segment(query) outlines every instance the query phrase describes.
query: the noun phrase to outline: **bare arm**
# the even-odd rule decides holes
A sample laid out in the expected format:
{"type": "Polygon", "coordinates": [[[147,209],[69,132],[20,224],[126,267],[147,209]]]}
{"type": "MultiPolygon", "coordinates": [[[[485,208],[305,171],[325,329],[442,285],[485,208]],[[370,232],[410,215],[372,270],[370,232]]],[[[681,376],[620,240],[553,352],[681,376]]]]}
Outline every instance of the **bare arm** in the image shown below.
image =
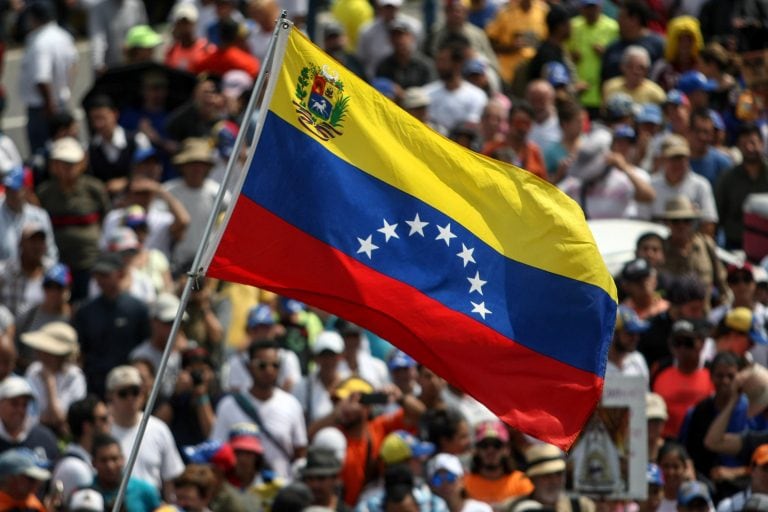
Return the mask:
{"type": "Polygon", "coordinates": [[[734,408],[741,394],[737,391],[732,394],[727,404],[719,413],[709,428],[704,439],[704,444],[707,449],[723,455],[736,455],[741,451],[742,445],[742,440],[739,435],[726,432],[729,421],[734,408]]]}

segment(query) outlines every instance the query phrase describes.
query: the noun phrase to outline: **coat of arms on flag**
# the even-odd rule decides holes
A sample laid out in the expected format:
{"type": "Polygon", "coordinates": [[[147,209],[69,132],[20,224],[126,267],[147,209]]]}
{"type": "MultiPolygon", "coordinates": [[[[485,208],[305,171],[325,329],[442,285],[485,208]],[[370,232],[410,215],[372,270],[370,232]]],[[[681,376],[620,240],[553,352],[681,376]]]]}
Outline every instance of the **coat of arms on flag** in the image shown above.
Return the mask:
{"type": "Polygon", "coordinates": [[[327,64],[321,68],[310,62],[307,66],[303,67],[297,80],[294,102],[301,124],[320,139],[326,141],[342,134],[343,122],[345,118],[350,97],[344,94],[344,86],[337,73],[331,73],[327,64]]]}

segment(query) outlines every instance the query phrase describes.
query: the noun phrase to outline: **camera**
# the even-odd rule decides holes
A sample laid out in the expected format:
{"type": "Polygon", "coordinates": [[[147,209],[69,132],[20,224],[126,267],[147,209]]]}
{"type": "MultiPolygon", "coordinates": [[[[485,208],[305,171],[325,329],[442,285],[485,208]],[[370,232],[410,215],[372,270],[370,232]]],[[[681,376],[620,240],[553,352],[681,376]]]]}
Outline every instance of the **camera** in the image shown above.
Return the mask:
{"type": "Polygon", "coordinates": [[[367,405],[382,405],[388,403],[388,394],[381,392],[374,392],[360,395],[360,404],[367,405]]]}
{"type": "Polygon", "coordinates": [[[197,369],[195,370],[191,370],[190,373],[191,378],[194,386],[198,386],[204,383],[204,374],[202,370],[197,369]]]}

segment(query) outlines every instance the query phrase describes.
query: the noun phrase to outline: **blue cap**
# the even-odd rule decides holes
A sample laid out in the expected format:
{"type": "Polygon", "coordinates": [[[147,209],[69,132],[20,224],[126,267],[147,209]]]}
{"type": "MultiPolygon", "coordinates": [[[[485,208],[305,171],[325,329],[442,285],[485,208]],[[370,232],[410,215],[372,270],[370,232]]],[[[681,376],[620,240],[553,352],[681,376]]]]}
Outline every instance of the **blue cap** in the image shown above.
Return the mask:
{"type": "Polygon", "coordinates": [[[601,0],[581,0],[581,5],[582,7],[599,5],[603,4],[601,0]]]}
{"type": "Polygon", "coordinates": [[[371,81],[371,85],[379,92],[385,96],[390,99],[395,99],[395,82],[387,78],[380,77],[376,77],[371,81]]]}
{"type": "Polygon", "coordinates": [[[549,83],[555,88],[568,85],[571,83],[571,77],[565,65],[560,62],[554,61],[545,65],[544,75],[549,83]]]}
{"type": "Polygon", "coordinates": [[[306,310],[306,305],[299,301],[292,299],[282,299],[282,306],[284,310],[291,314],[296,314],[306,310]]]}
{"type": "Polygon", "coordinates": [[[414,359],[404,352],[400,350],[396,350],[390,358],[388,362],[388,367],[391,372],[396,369],[407,368],[411,368],[416,367],[417,363],[414,359]]]}
{"type": "Polygon", "coordinates": [[[651,485],[664,486],[664,480],[662,472],[657,464],[653,463],[648,463],[647,471],[646,474],[647,484],[651,485]]]}
{"type": "Polygon", "coordinates": [[[150,146],[149,147],[137,148],[134,152],[132,158],[132,163],[135,164],[141,163],[150,158],[157,156],[157,151],[154,147],[150,146]]]}
{"type": "Polygon", "coordinates": [[[628,307],[619,305],[617,314],[615,331],[623,331],[632,334],[637,334],[642,333],[648,330],[650,326],[650,323],[639,318],[635,311],[628,307]]]}
{"type": "Polygon", "coordinates": [[[250,309],[247,318],[247,328],[250,329],[259,326],[270,326],[275,324],[275,321],[273,313],[269,305],[261,304],[250,309]]]}
{"type": "Polygon", "coordinates": [[[200,464],[205,464],[211,461],[212,457],[220,450],[223,444],[221,441],[206,441],[197,445],[183,446],[182,453],[189,463],[200,464]]]}
{"type": "Polygon", "coordinates": [[[698,71],[689,71],[682,74],[678,80],[677,89],[686,94],[697,91],[711,92],[717,89],[717,82],[709,79],[702,73],[698,71]]]}
{"type": "Polygon", "coordinates": [[[714,507],[707,486],[698,481],[690,481],[682,484],[679,489],[677,501],[679,506],[687,506],[697,499],[705,501],[709,507],[714,507]]]}
{"type": "Polygon", "coordinates": [[[48,465],[48,461],[40,458],[31,450],[27,448],[14,448],[6,451],[0,455],[0,478],[23,475],[36,480],[44,481],[50,478],[50,472],[43,468],[48,465]]]}
{"type": "Polygon", "coordinates": [[[709,114],[712,121],[715,129],[719,131],[725,131],[726,127],[723,119],[721,115],[717,111],[710,109],[709,114]]]}
{"type": "Polygon", "coordinates": [[[664,104],[683,105],[689,106],[690,103],[686,95],[681,91],[677,89],[673,89],[668,91],[666,99],[664,104]]]}
{"type": "Polygon", "coordinates": [[[627,124],[621,124],[614,127],[613,139],[627,139],[634,140],[636,137],[636,133],[633,127],[627,124]]]}
{"type": "Polygon", "coordinates": [[[24,185],[24,169],[22,165],[17,165],[4,175],[3,180],[3,185],[7,188],[13,190],[20,190],[24,185]]]}
{"type": "Polygon", "coordinates": [[[606,102],[606,111],[611,118],[619,118],[633,115],[636,105],[631,97],[627,93],[619,92],[612,95],[606,102]]]}
{"type": "Polygon", "coordinates": [[[69,269],[65,264],[57,263],[45,272],[43,283],[54,283],[64,287],[70,286],[72,282],[72,277],[69,269]]]}
{"type": "Polygon", "coordinates": [[[637,123],[650,123],[660,125],[663,123],[663,116],[661,108],[656,104],[650,103],[642,104],[636,119],[637,123]]]}
{"type": "Polygon", "coordinates": [[[474,74],[485,74],[487,67],[485,62],[481,60],[476,58],[472,58],[467,60],[463,68],[463,75],[466,76],[474,74]]]}

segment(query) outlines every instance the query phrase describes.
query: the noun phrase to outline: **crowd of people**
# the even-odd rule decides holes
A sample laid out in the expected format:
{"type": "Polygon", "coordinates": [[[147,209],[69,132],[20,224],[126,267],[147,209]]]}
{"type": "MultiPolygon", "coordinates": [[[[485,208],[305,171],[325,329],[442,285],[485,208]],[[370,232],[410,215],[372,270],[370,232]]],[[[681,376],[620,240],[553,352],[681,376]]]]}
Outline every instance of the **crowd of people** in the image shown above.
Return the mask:
{"type": "Polygon", "coordinates": [[[768,273],[760,262],[767,254],[768,132],[762,47],[768,43],[768,3],[764,0],[431,0],[403,5],[403,0],[336,0],[329,5],[301,0],[181,0],[169,9],[167,24],[149,26],[148,6],[138,0],[40,1],[3,3],[4,29],[12,25],[23,37],[18,99],[26,109],[26,141],[0,133],[0,511],[100,511],[112,509],[143,415],[151,414],[124,496],[125,511],[182,510],[192,512],[320,510],[494,512],[625,510],[635,512],[768,511],[768,273]],[[557,448],[511,429],[475,400],[370,331],[290,298],[209,278],[199,279],[183,312],[179,296],[210,216],[224,213],[232,198],[216,199],[229,157],[242,164],[246,155],[232,150],[281,8],[333,58],[425,124],[471,150],[510,163],[551,183],[579,204],[588,219],[638,219],[660,224],[636,240],[636,255],[616,277],[621,302],[607,363],[606,382],[633,376],[647,395],[647,498],[614,500],[573,490],[572,460],[557,448]],[[153,410],[145,409],[175,317],[183,315],[153,410]],[[72,79],[78,66],[91,66],[96,82],[85,98],[73,98],[72,79]],[[81,62],[75,40],[86,34],[91,62],[81,62]],[[78,11],[86,18],[80,35],[69,17],[78,11]],[[735,255],[726,266],[718,254],[724,248],[735,255]]]}

